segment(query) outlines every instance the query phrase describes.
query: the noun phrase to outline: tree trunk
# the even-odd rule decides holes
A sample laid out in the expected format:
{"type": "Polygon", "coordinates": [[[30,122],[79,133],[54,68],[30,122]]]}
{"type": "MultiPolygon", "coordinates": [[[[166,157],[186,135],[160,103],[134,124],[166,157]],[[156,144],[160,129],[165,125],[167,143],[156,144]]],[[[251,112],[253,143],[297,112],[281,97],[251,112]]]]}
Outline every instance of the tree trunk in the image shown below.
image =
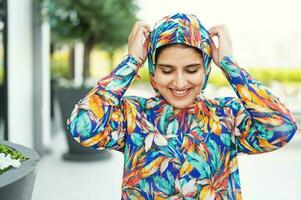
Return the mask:
{"type": "Polygon", "coordinates": [[[108,52],[109,54],[109,62],[110,70],[111,72],[114,68],[113,64],[114,64],[113,60],[114,62],[114,51],[110,51],[108,52]]]}
{"type": "Polygon", "coordinates": [[[68,65],[69,63],[68,72],[68,78],[69,80],[73,80],[74,78],[74,64],[75,64],[74,60],[75,56],[74,58],[75,51],[74,44],[73,44],[69,46],[69,61],[68,65]]]}
{"type": "Polygon", "coordinates": [[[83,79],[84,81],[82,82],[86,82],[85,81],[89,76],[90,78],[90,54],[93,48],[95,43],[91,40],[88,40],[88,41],[84,43],[84,62],[83,79]]]}

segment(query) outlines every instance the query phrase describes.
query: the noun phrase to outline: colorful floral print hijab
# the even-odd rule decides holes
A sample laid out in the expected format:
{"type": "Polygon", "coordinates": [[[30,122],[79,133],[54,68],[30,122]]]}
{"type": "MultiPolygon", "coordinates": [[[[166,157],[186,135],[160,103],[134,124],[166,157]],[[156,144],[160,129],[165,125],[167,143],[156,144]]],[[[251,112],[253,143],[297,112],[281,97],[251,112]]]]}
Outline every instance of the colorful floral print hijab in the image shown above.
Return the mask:
{"type": "MultiPolygon", "coordinates": [[[[150,35],[150,40],[148,58],[148,65],[150,77],[154,76],[155,66],[155,56],[157,48],[168,44],[177,43],[183,44],[195,47],[201,50],[202,55],[205,69],[205,74],[204,81],[201,93],[203,92],[207,84],[209,75],[211,70],[211,64],[210,66],[211,58],[211,52],[209,34],[198,18],[192,14],[176,13],[164,17],[156,23],[154,28],[150,35]]],[[[157,93],[159,93],[156,88],[154,88],[157,93]]]]}

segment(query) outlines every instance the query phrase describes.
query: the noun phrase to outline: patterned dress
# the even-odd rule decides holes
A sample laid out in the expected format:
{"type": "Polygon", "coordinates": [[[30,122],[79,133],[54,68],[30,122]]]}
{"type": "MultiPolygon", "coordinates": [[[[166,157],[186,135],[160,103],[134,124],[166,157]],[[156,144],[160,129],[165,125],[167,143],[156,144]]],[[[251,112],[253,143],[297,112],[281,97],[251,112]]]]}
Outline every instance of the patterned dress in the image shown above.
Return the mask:
{"type": "MultiPolygon", "coordinates": [[[[68,129],[76,141],[84,146],[99,149],[110,149],[119,151],[124,154],[124,170],[122,188],[122,200],[147,200],[158,199],[178,200],[182,199],[189,200],[195,199],[204,200],[210,199],[223,200],[237,200],[242,199],[237,158],[238,154],[256,154],[273,151],[282,147],[291,140],[297,129],[296,123],[290,112],[280,100],[275,96],[260,82],[252,77],[247,71],[240,67],[232,56],[224,56],[221,62],[221,69],[237,96],[208,99],[201,93],[190,106],[184,109],[177,109],[170,105],[155,88],[157,95],[150,98],[144,98],[136,96],[124,96],[125,91],[136,77],[141,64],[134,56],[126,55],[118,66],[107,76],[98,81],[97,85],[82,99],[77,103],[67,123],[68,129]]],[[[152,60],[156,41],[163,43],[161,38],[153,33],[149,56],[150,77],[153,75],[154,66],[152,60]]],[[[186,39],[178,33],[171,32],[173,36],[164,43],[168,44],[175,36],[179,44],[186,40],[192,46],[198,47],[210,55],[210,49],[205,51],[201,46],[186,39]]],[[[195,19],[194,15],[177,14],[164,19],[169,22],[172,17],[178,19],[177,23],[187,27],[187,23],[179,23],[180,20],[195,19]]],[[[206,80],[208,79],[209,59],[204,57],[205,69],[207,69],[206,80]]],[[[155,30],[164,33],[159,25],[155,30]]],[[[165,26],[165,30],[170,30],[170,26],[165,26]]]]}

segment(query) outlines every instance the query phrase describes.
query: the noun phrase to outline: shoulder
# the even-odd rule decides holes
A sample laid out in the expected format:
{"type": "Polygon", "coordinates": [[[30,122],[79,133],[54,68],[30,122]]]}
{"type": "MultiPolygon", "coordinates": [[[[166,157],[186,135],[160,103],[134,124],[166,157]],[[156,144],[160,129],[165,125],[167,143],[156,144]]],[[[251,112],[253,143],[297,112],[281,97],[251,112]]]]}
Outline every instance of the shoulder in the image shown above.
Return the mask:
{"type": "Polygon", "coordinates": [[[142,97],[136,96],[125,96],[122,98],[123,104],[124,104],[128,107],[134,107],[138,110],[145,110],[145,106],[146,106],[147,99],[142,97]]]}

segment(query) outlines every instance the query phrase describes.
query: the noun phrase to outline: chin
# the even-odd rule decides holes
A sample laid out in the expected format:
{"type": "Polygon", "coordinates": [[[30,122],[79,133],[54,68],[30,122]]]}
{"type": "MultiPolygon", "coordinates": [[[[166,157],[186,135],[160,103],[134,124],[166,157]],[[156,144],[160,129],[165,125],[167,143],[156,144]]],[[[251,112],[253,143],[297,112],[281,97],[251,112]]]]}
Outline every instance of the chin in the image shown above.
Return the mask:
{"type": "Polygon", "coordinates": [[[190,101],[192,102],[184,102],[186,103],[182,102],[184,103],[176,102],[170,103],[172,106],[178,109],[182,109],[186,108],[192,104],[194,102],[190,101]]]}

